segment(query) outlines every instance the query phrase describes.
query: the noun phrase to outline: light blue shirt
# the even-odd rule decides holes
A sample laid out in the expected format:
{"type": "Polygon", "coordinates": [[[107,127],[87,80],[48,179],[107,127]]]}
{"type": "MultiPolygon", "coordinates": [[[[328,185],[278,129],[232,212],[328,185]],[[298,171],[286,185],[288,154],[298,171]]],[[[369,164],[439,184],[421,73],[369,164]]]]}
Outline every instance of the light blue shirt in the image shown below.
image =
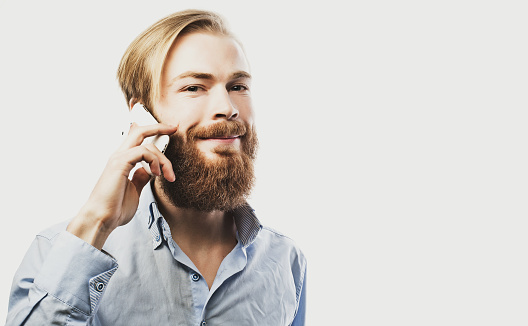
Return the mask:
{"type": "Polygon", "coordinates": [[[108,239],[102,252],[64,230],[68,223],[62,223],[37,235],[14,278],[9,304],[7,325],[101,325],[106,326],[129,325],[207,325],[211,326],[220,325],[304,325],[306,288],[306,258],[292,240],[269,228],[263,227],[248,205],[233,211],[237,232],[238,243],[221,263],[211,289],[192,262],[173,240],[167,223],[158,210],[151,188],[145,186],[137,212],[131,222],[115,230],[108,239]]]}

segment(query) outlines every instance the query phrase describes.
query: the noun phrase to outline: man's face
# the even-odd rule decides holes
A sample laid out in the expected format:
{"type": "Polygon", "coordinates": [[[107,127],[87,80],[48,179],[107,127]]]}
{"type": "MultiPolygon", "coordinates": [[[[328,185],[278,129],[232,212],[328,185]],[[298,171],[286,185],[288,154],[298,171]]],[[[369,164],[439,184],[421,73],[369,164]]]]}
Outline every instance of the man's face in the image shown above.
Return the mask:
{"type": "Polygon", "coordinates": [[[177,180],[171,183],[162,178],[157,178],[165,195],[175,206],[206,211],[218,210],[227,211],[243,205],[252,187],[254,178],[253,165],[257,144],[256,134],[253,127],[253,112],[250,94],[250,80],[248,64],[239,45],[232,38],[199,33],[194,33],[182,37],[175,42],[168,54],[162,75],[161,88],[161,97],[153,109],[159,121],[179,126],[177,133],[173,135],[165,154],[172,163],[177,180]]]}
{"type": "MultiPolygon", "coordinates": [[[[161,95],[154,108],[156,116],[160,122],[179,126],[178,133],[186,139],[187,131],[191,128],[199,129],[227,121],[239,121],[250,127],[253,127],[253,108],[249,89],[251,80],[249,73],[249,65],[241,48],[232,38],[210,34],[200,33],[191,33],[177,39],[168,54],[162,74],[161,81],[161,95]]],[[[237,134],[219,138],[198,138],[195,142],[196,147],[208,158],[214,160],[217,156],[216,150],[241,151],[241,142],[237,134]]]]}

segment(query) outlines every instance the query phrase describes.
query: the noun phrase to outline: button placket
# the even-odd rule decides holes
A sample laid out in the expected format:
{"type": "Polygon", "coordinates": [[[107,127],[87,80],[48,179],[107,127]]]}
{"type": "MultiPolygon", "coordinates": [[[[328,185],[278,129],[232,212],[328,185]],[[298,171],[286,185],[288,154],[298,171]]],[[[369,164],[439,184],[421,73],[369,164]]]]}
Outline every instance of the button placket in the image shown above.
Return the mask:
{"type": "Polygon", "coordinates": [[[207,303],[209,293],[209,289],[205,280],[201,274],[196,270],[192,268],[188,270],[189,283],[192,293],[193,303],[193,307],[195,318],[195,325],[207,325],[205,324],[201,324],[205,319],[205,312],[204,310],[207,303]]]}

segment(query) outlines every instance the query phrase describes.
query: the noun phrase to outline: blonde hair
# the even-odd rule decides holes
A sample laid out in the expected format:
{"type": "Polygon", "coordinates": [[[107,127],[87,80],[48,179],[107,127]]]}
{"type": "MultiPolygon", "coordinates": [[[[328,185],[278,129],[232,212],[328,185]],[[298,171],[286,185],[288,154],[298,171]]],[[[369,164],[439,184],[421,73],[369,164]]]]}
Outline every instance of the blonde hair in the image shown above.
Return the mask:
{"type": "Polygon", "coordinates": [[[213,12],[198,10],[185,10],[170,15],[158,21],[148,28],[131,43],[122,58],[117,71],[117,78],[128,104],[133,97],[151,109],[160,95],[160,83],[162,71],[167,54],[177,37],[183,35],[195,32],[206,32],[233,37],[222,17],[213,12]]]}

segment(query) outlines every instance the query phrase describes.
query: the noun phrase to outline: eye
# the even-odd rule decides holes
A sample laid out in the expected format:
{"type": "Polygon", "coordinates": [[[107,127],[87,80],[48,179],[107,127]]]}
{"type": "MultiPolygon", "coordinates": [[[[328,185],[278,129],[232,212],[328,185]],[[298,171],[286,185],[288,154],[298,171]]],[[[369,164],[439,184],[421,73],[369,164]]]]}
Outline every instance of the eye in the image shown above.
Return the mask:
{"type": "Polygon", "coordinates": [[[189,86],[185,88],[184,87],[184,91],[193,92],[198,92],[200,88],[201,87],[195,86],[189,86]]]}
{"type": "Polygon", "coordinates": [[[246,85],[238,84],[237,85],[233,85],[231,88],[231,91],[240,92],[240,91],[244,91],[248,90],[248,87],[246,85]]]}

